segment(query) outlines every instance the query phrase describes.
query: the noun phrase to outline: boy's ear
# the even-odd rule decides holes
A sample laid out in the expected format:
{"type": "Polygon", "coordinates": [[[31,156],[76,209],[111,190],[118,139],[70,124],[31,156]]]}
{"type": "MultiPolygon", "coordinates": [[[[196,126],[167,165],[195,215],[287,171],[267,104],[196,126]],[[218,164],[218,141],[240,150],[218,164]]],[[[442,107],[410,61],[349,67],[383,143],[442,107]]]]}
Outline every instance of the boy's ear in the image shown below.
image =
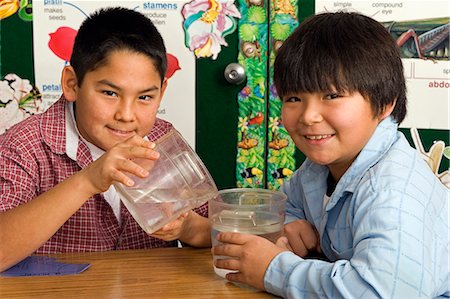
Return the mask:
{"type": "Polygon", "coordinates": [[[160,101],[161,101],[164,95],[165,91],[167,87],[168,82],[167,78],[164,78],[163,82],[162,83],[161,88],[160,101]]]}
{"type": "Polygon", "coordinates": [[[380,114],[379,119],[382,120],[383,120],[390,115],[393,111],[395,107],[396,103],[396,98],[394,101],[385,106],[383,112],[380,114]]]}
{"type": "Polygon", "coordinates": [[[161,92],[161,96],[163,96],[165,91],[167,87],[168,82],[167,78],[164,78],[163,82],[162,83],[161,92]]]}
{"type": "Polygon", "coordinates": [[[74,70],[73,67],[69,66],[65,66],[62,72],[61,81],[62,90],[65,97],[68,101],[72,102],[76,101],[77,97],[78,87],[78,83],[76,75],[74,70]]]}

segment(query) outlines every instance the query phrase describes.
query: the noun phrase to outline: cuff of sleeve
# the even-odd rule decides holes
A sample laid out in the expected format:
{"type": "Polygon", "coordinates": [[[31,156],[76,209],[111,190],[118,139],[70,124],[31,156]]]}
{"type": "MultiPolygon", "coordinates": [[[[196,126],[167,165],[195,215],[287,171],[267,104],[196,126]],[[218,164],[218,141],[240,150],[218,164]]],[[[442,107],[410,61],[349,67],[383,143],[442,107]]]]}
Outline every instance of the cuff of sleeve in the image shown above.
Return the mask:
{"type": "Polygon", "coordinates": [[[299,220],[299,218],[292,215],[286,214],[285,221],[284,223],[287,224],[296,220],[299,220]]]}
{"type": "Polygon", "coordinates": [[[291,273],[298,263],[304,260],[292,252],[286,251],[279,254],[270,262],[269,266],[266,271],[264,278],[264,284],[266,291],[281,297],[286,298],[287,296],[287,289],[288,279],[291,273]]]}

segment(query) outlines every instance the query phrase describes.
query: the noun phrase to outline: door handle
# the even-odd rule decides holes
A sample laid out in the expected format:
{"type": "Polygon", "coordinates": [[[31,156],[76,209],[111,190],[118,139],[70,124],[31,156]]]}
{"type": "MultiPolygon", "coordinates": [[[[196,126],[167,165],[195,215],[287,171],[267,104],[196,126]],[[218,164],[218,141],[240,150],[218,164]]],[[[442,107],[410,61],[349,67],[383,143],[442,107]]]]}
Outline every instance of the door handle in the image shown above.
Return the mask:
{"type": "Polygon", "coordinates": [[[238,63],[231,63],[225,68],[224,73],[224,75],[227,82],[238,85],[246,80],[246,76],[244,67],[238,63]]]}

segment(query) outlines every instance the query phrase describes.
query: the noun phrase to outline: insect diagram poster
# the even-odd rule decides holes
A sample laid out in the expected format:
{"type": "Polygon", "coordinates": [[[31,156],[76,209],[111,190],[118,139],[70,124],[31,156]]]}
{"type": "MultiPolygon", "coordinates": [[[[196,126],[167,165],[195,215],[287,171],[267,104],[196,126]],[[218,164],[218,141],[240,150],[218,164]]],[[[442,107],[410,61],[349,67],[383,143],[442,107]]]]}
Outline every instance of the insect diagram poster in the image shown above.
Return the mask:
{"type": "Polygon", "coordinates": [[[316,13],[327,11],[334,11],[339,10],[360,12],[375,19],[383,24],[389,31],[400,47],[407,82],[408,94],[408,114],[401,126],[406,128],[435,129],[450,130],[450,97],[449,93],[450,87],[449,39],[450,29],[450,4],[449,0],[427,1],[408,0],[404,1],[370,1],[366,0],[352,1],[324,1],[316,0],[316,13]]]}
{"type": "Polygon", "coordinates": [[[111,6],[121,6],[141,12],[152,20],[160,32],[164,39],[168,55],[169,68],[167,73],[168,85],[164,98],[158,111],[158,116],[173,123],[193,147],[195,146],[195,57],[184,44],[184,32],[182,26],[183,21],[181,11],[185,2],[177,1],[142,2],[124,0],[118,1],[114,0],[108,1],[91,1],[34,0],[33,5],[33,37],[36,87],[42,92],[45,109],[59,98],[62,92],[60,82],[61,71],[70,59],[73,42],[77,31],[81,23],[89,14],[102,7],[111,6]]]}

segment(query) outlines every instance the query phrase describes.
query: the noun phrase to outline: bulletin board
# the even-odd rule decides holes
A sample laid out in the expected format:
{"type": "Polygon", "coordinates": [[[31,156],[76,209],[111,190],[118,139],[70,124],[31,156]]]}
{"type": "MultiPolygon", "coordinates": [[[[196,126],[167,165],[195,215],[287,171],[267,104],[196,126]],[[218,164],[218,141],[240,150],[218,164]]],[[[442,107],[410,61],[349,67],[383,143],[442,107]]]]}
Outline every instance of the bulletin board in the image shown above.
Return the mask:
{"type": "MultiPolygon", "coordinates": [[[[236,134],[238,117],[237,112],[236,96],[245,85],[231,85],[226,83],[223,74],[224,67],[237,60],[238,38],[238,31],[234,31],[225,37],[228,46],[223,46],[219,55],[215,58],[209,57],[200,58],[195,60],[195,134],[193,145],[211,172],[219,188],[226,188],[235,187],[236,149],[237,139],[236,134]]],[[[5,129],[11,121],[16,122],[33,114],[42,112],[43,107],[26,105],[32,101],[40,101],[39,92],[34,89],[36,71],[34,67],[32,1],[12,1],[21,7],[10,15],[5,17],[9,12],[2,7],[0,14],[0,129],[5,129]],[[18,102],[20,109],[6,109],[8,100],[4,90],[8,91],[22,85],[21,101],[18,102]]],[[[406,127],[401,128],[412,145],[419,149],[424,157],[430,156],[436,148],[436,144],[444,144],[443,148],[448,152],[442,153],[436,170],[436,175],[448,172],[450,153],[449,129],[447,124],[441,124],[437,127],[430,126],[406,127]]],[[[443,113],[448,112],[449,93],[449,80],[450,66],[442,68],[443,73],[441,77],[435,80],[428,80],[433,86],[434,82],[444,90],[443,107],[435,112],[442,118],[443,113]]],[[[428,19],[434,19],[439,24],[445,25],[448,19],[431,18],[401,19],[397,17],[389,19],[387,15],[384,22],[397,21],[391,25],[401,31],[400,23],[408,27],[426,24],[428,19]]],[[[313,0],[299,1],[298,19],[301,23],[306,17],[315,13],[317,4],[313,0]]],[[[325,5],[342,5],[358,1],[322,1],[325,5]]],[[[398,7],[382,7],[380,11],[389,9],[399,12],[398,7]]],[[[297,152],[295,158],[301,162],[303,158],[301,154],[297,152]]],[[[423,96],[423,101],[430,100],[425,92],[423,96]]],[[[417,82],[412,86],[407,86],[412,90],[416,89],[417,82]]],[[[350,9],[363,9],[355,4],[350,9]]],[[[420,116],[409,115],[410,120],[420,116]]],[[[432,116],[428,116],[429,122],[433,122],[432,116]]],[[[425,59],[417,63],[427,63],[425,59]]],[[[398,2],[406,5],[408,1],[398,2]]],[[[408,65],[407,70],[414,71],[408,65]]],[[[444,1],[434,1],[439,4],[444,1]]],[[[427,121],[421,119],[421,124],[427,121]]],[[[414,124],[414,120],[407,123],[414,124]]]]}

